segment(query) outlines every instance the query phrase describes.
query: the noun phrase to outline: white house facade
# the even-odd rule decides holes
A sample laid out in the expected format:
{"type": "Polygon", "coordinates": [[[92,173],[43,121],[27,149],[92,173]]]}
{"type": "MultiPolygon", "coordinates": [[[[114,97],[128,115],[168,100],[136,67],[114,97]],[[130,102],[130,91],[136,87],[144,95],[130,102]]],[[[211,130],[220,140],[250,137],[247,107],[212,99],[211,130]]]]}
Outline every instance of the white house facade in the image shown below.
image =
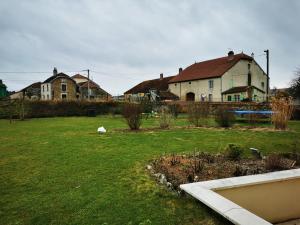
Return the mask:
{"type": "Polygon", "coordinates": [[[235,55],[231,50],[228,54],[228,56],[211,60],[196,63],[188,67],[184,70],[180,69],[178,75],[173,78],[169,83],[169,90],[175,95],[179,96],[180,100],[189,101],[221,101],[225,102],[238,101],[254,101],[261,102],[266,101],[268,90],[268,78],[266,74],[253,58],[243,53],[235,55]]]}

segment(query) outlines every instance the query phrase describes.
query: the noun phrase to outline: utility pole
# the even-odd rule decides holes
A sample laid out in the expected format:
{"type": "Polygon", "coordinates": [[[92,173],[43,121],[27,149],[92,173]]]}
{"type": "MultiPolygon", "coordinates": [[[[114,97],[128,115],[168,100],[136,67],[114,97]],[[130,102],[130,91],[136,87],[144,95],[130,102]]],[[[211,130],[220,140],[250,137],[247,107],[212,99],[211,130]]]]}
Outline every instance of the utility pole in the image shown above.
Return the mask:
{"type": "Polygon", "coordinates": [[[267,67],[267,86],[266,84],[267,88],[266,93],[267,94],[266,99],[268,103],[269,97],[269,78],[270,80],[269,75],[269,51],[268,49],[264,51],[266,53],[267,67]]]}
{"type": "Polygon", "coordinates": [[[88,101],[90,101],[90,81],[89,74],[90,70],[88,69],[86,70],[81,70],[83,71],[87,71],[88,75],[88,86],[87,90],[88,94],[88,101]]]}

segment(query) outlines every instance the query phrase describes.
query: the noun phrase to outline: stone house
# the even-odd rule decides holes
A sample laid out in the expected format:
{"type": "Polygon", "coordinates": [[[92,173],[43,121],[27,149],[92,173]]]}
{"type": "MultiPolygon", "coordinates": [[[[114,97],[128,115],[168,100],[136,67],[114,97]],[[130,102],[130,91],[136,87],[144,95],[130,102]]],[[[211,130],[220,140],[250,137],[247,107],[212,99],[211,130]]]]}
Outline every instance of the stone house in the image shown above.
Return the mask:
{"type": "Polygon", "coordinates": [[[55,67],[53,71],[53,76],[50,77],[44,81],[41,85],[41,99],[44,100],[75,100],[79,97],[77,93],[77,85],[75,81],[72,78],[67,75],[63,73],[57,73],[57,69],[55,67]]]}
{"type": "Polygon", "coordinates": [[[178,98],[179,97],[169,91],[168,83],[172,78],[173,80],[174,76],[166,77],[164,79],[163,74],[160,74],[160,78],[159,79],[147,80],[140,83],[135,86],[124,93],[125,99],[127,101],[140,101],[144,99],[146,99],[152,101],[160,101],[177,100],[178,98]]]}
{"type": "Polygon", "coordinates": [[[93,81],[82,75],[78,74],[75,75],[71,77],[75,81],[78,87],[78,90],[80,99],[85,100],[89,99],[88,98],[88,89],[89,87],[90,95],[90,100],[99,101],[105,101],[112,100],[112,96],[107,92],[100,87],[97,83],[93,81]]]}
{"type": "Polygon", "coordinates": [[[254,58],[243,53],[237,54],[235,55],[233,51],[229,51],[228,56],[196,63],[195,63],[184,69],[179,68],[179,73],[169,81],[169,90],[175,95],[179,96],[180,100],[189,101],[220,101],[224,102],[241,101],[254,101],[261,102],[266,101],[269,89],[268,86],[269,80],[266,74],[254,59],[254,58]]]}

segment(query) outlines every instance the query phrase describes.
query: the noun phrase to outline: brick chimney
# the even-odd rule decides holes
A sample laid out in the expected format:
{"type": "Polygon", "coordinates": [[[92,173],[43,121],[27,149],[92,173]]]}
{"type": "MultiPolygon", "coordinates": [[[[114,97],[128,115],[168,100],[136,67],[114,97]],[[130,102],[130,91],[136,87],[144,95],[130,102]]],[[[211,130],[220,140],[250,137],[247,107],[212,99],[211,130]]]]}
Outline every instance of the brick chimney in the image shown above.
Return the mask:
{"type": "Polygon", "coordinates": [[[163,78],[163,73],[161,73],[160,76],[160,80],[164,79],[163,78]]]}
{"type": "Polygon", "coordinates": [[[54,66],[53,73],[54,76],[57,75],[57,68],[55,67],[54,66]]]}

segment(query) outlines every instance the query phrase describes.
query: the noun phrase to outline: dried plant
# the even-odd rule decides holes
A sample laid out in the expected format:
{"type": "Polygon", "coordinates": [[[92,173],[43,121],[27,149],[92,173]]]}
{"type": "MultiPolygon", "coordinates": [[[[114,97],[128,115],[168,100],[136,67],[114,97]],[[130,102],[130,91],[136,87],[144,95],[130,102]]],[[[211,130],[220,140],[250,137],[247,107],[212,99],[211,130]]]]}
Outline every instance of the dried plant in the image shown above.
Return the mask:
{"type": "Polygon", "coordinates": [[[209,103],[207,102],[199,102],[195,103],[190,103],[188,107],[188,116],[189,122],[193,124],[197,127],[199,127],[203,125],[207,125],[207,121],[209,114],[209,103]]]}
{"type": "Polygon", "coordinates": [[[170,127],[171,123],[173,118],[172,119],[172,115],[168,107],[166,106],[161,106],[159,110],[159,122],[160,128],[165,129],[170,127]]]}
{"type": "Polygon", "coordinates": [[[278,154],[272,154],[268,156],[267,157],[265,161],[265,168],[268,170],[279,170],[284,169],[282,163],[282,156],[281,156],[278,154]]]}
{"type": "Polygon", "coordinates": [[[124,105],[122,114],[131,130],[138,130],[141,124],[142,120],[142,108],[140,104],[130,103],[128,103],[124,105]]]}
{"type": "Polygon", "coordinates": [[[171,166],[173,166],[177,164],[180,164],[180,157],[178,157],[174,152],[171,156],[171,161],[170,159],[171,166]]]}
{"type": "Polygon", "coordinates": [[[275,129],[283,130],[286,130],[287,128],[288,122],[290,119],[292,115],[293,109],[293,101],[291,97],[273,97],[271,101],[271,107],[273,112],[271,118],[273,125],[274,123],[275,129]]]}
{"type": "Polygon", "coordinates": [[[198,157],[197,156],[196,151],[194,151],[193,156],[191,162],[194,175],[194,177],[197,173],[201,172],[204,168],[204,164],[202,160],[198,157]]]}

